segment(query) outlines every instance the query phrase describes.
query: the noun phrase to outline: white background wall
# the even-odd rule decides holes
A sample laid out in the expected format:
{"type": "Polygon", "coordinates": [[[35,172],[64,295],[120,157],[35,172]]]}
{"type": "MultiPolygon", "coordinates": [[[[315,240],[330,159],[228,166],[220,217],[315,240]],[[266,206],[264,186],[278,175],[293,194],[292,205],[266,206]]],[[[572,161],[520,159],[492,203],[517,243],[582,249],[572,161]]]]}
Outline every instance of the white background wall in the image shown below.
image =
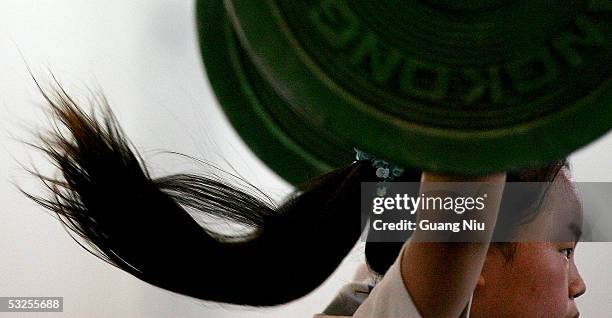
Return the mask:
{"type": "MultiPolygon", "coordinates": [[[[187,161],[161,153],[161,150],[173,150],[209,160],[228,168],[229,163],[243,176],[274,198],[281,198],[292,189],[258,160],[241,141],[223,116],[213,97],[202,68],[195,34],[193,2],[185,0],[80,1],[74,0],[1,0],[0,5],[0,199],[0,296],[64,296],[64,312],[61,317],[307,317],[323,309],[341,285],[349,281],[355,268],[363,258],[360,245],[327,282],[307,297],[288,305],[266,310],[214,304],[170,293],[143,283],[91,256],[72,241],[57,221],[19,193],[11,181],[34,191],[40,187],[17,163],[25,163],[45,167],[45,159],[15,139],[29,138],[27,133],[47,126],[40,105],[41,100],[26,70],[25,59],[43,82],[48,78],[47,68],[51,69],[72,94],[86,96],[86,85],[103,89],[127,134],[151,163],[155,175],[161,175],[193,168],[187,161]]],[[[612,310],[611,283],[612,243],[582,243],[577,252],[578,263],[590,291],[578,302],[585,317],[606,317],[612,310]]],[[[576,179],[584,181],[612,181],[612,134],[572,156],[576,179]]],[[[27,317],[27,314],[0,314],[4,317],[27,317]]]]}

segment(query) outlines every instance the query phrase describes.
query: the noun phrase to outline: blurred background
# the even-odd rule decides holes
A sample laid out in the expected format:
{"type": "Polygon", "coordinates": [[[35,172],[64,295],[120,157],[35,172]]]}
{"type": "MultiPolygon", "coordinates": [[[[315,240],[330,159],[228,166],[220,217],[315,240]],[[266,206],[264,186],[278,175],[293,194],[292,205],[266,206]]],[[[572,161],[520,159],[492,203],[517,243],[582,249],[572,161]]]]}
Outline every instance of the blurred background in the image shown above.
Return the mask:
{"type": "MultiPolygon", "coordinates": [[[[51,80],[50,69],[69,92],[82,101],[88,97],[88,89],[103,90],[126,133],[149,163],[154,176],[202,169],[186,159],[164,153],[170,150],[205,159],[240,175],[278,201],[294,189],[278,177],[253,155],[226,120],[215,100],[203,70],[196,35],[193,0],[83,1],[73,0],[4,0],[0,3],[0,199],[0,297],[17,296],[64,296],[64,312],[43,315],[64,317],[310,317],[324,308],[342,285],[350,281],[356,268],[363,260],[363,247],[360,243],[327,281],[308,296],[283,306],[265,309],[215,304],[171,293],[144,283],[93,257],[74,242],[55,219],[20,193],[14,184],[40,194],[41,186],[19,165],[36,166],[48,174],[55,173],[44,157],[20,141],[34,141],[31,134],[50,127],[41,108],[42,100],[27,70],[27,64],[43,84],[51,80]]],[[[588,293],[577,301],[584,317],[608,317],[612,309],[611,283],[612,243],[581,243],[576,252],[578,266],[587,284],[588,293]]],[[[576,181],[612,181],[612,133],[577,152],[570,158],[576,181]]],[[[31,313],[0,313],[0,317],[26,317],[41,314],[31,313]]]]}

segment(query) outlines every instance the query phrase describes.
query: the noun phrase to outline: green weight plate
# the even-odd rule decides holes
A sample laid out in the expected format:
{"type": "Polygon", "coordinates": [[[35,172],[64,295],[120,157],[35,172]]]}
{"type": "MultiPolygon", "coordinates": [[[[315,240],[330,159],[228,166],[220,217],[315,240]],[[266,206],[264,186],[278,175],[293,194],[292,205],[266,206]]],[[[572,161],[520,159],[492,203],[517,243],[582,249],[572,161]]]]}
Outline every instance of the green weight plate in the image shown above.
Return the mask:
{"type": "Polygon", "coordinates": [[[401,165],[448,173],[480,174],[543,164],[565,156],[607,132],[612,126],[612,0],[570,1],[455,1],[433,0],[410,1],[392,0],[282,0],[236,1],[228,0],[223,3],[213,1],[198,1],[198,15],[202,51],[209,76],[222,105],[241,135],[260,157],[282,176],[294,183],[304,179],[303,168],[311,175],[347,163],[352,157],[351,148],[355,146],[401,165]],[[208,42],[206,33],[215,35],[217,42],[208,42]],[[235,117],[247,118],[251,124],[245,125],[235,117]],[[274,153],[263,151],[264,147],[274,147],[274,153]],[[209,20],[213,7],[218,14],[209,20]],[[251,125],[260,125],[266,129],[256,129],[251,125]],[[274,136],[262,136],[262,130],[274,136]]]}

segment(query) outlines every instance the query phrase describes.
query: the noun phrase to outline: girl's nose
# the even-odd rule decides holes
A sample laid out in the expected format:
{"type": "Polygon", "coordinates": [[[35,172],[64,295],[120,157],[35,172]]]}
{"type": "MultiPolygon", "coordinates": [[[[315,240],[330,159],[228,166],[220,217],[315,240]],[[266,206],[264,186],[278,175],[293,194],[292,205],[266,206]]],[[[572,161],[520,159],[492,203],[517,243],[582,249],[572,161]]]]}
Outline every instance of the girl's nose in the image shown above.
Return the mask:
{"type": "Polygon", "coordinates": [[[573,278],[570,282],[569,289],[569,295],[571,298],[575,298],[579,297],[585,293],[586,291],[586,285],[584,281],[575,266],[573,266],[574,268],[573,272],[574,272],[573,278]]]}

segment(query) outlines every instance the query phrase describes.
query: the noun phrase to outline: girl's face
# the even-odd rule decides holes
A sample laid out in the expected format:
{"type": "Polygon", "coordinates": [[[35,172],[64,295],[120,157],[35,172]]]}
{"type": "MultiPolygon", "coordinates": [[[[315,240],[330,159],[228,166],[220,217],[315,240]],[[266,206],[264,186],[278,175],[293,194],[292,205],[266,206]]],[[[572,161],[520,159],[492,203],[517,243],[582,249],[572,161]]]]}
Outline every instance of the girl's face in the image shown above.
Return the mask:
{"type": "Polygon", "coordinates": [[[512,261],[507,261],[499,249],[491,247],[487,256],[480,279],[474,294],[471,317],[541,317],[570,318],[579,316],[575,299],[586,292],[586,286],[579,273],[574,260],[574,253],[582,222],[582,212],[579,202],[566,173],[560,172],[553,185],[564,191],[554,191],[545,202],[542,211],[532,222],[524,226],[525,231],[554,231],[557,237],[568,237],[567,233],[574,233],[575,240],[567,242],[523,242],[517,243],[515,255],[512,261]]]}

